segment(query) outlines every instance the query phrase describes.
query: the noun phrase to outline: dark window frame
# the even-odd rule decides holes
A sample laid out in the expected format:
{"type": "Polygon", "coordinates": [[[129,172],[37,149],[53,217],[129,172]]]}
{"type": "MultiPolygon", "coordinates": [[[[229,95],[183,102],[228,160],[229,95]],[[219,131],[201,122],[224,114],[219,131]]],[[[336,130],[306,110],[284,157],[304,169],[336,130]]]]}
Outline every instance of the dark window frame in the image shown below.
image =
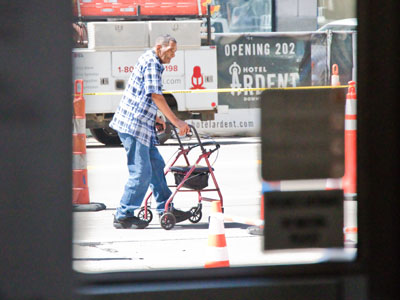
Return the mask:
{"type": "MultiPolygon", "coordinates": [[[[70,77],[70,49],[73,43],[66,38],[72,35],[70,8],[71,1],[42,0],[40,7],[30,2],[7,4],[0,11],[3,23],[0,38],[0,57],[6,65],[1,74],[2,81],[0,134],[4,142],[0,149],[4,167],[0,172],[1,201],[0,218],[2,249],[0,256],[0,298],[75,299],[161,299],[207,299],[204,297],[223,299],[255,299],[254,294],[279,299],[292,292],[303,291],[301,287],[337,287],[336,299],[365,299],[363,293],[368,293],[369,299],[396,299],[398,286],[395,275],[399,265],[398,247],[399,232],[397,179],[399,175],[399,144],[397,84],[400,80],[397,48],[399,21],[395,0],[382,2],[358,1],[358,90],[359,106],[358,165],[359,213],[359,251],[357,261],[348,263],[328,263],[312,265],[253,267],[207,270],[179,270],[144,272],[109,273],[88,275],[72,271],[72,226],[71,202],[70,177],[71,155],[71,142],[70,77]],[[48,147],[39,147],[40,142],[45,142],[48,147]],[[41,39],[31,38],[40,33],[41,39]],[[26,174],[40,174],[28,178],[26,174]]],[[[307,299],[307,295],[299,294],[299,299],[307,299]]]]}

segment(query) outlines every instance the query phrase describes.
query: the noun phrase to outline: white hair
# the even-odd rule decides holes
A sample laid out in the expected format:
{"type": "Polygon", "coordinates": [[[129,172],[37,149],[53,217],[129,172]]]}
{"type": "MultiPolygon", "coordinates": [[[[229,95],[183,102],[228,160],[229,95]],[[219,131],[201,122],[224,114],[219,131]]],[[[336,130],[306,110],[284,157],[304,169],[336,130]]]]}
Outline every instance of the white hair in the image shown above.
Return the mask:
{"type": "Polygon", "coordinates": [[[155,41],[155,45],[158,46],[156,45],[168,46],[170,42],[171,41],[175,43],[177,43],[176,39],[170,35],[168,34],[164,34],[166,35],[161,35],[157,37],[155,41]]]}

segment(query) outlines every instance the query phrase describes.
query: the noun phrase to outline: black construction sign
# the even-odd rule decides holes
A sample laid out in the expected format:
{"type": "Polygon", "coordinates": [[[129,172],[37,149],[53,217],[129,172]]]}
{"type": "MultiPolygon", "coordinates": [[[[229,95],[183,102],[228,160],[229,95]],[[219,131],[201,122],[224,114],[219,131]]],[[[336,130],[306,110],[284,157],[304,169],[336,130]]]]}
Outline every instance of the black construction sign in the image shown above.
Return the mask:
{"type": "Polygon", "coordinates": [[[346,92],[346,88],[332,88],[279,89],[265,90],[261,95],[261,108],[262,176],[264,180],[269,181],[307,179],[332,178],[341,178],[344,174],[344,123],[346,92]]]}
{"type": "MultiPolygon", "coordinates": [[[[311,85],[311,34],[306,34],[280,35],[274,34],[230,34],[228,35],[216,35],[215,42],[217,46],[218,68],[218,88],[262,88],[306,86],[311,85]]],[[[259,102],[260,91],[246,91],[242,92],[219,93],[219,105],[229,105],[230,108],[256,108],[260,107],[259,102]]]]}
{"type": "Polygon", "coordinates": [[[331,248],[344,246],[343,221],[343,190],[329,190],[325,191],[302,191],[280,192],[268,192],[264,193],[265,208],[264,215],[265,220],[264,231],[264,250],[292,249],[311,248],[331,248]]]}

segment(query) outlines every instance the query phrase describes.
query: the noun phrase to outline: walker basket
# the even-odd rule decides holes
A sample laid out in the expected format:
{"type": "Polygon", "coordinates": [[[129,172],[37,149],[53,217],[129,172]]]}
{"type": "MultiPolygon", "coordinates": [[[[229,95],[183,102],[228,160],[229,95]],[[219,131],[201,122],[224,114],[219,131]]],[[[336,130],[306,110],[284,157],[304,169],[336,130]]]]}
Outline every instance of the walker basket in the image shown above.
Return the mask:
{"type": "MultiPolygon", "coordinates": [[[[195,170],[192,173],[187,180],[183,183],[183,187],[190,189],[197,190],[202,190],[208,186],[208,181],[210,170],[206,167],[196,166],[195,170]]],[[[180,185],[184,178],[191,168],[191,166],[185,166],[183,167],[179,166],[175,166],[170,168],[173,173],[175,178],[175,185],[180,185]]]]}

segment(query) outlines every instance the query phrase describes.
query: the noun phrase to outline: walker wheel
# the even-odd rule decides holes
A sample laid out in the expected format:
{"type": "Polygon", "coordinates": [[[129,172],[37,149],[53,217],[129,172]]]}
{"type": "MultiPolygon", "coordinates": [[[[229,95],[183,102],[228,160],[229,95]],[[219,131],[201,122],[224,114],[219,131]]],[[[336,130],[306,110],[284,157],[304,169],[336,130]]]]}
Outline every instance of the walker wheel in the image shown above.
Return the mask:
{"type": "Polygon", "coordinates": [[[165,230],[169,230],[171,229],[175,226],[176,222],[176,219],[174,215],[170,212],[165,212],[160,218],[160,223],[163,229],[164,228],[165,230]]]}
{"type": "Polygon", "coordinates": [[[146,208],[142,207],[138,214],[138,218],[141,220],[145,221],[149,223],[151,222],[153,218],[153,214],[150,209],[150,207],[147,207],[147,219],[145,216],[145,209],[146,208]]]}
{"type": "Polygon", "coordinates": [[[202,212],[201,208],[196,207],[192,207],[190,211],[192,214],[192,215],[189,219],[190,222],[193,223],[197,223],[201,220],[202,216],[202,212]]]}

